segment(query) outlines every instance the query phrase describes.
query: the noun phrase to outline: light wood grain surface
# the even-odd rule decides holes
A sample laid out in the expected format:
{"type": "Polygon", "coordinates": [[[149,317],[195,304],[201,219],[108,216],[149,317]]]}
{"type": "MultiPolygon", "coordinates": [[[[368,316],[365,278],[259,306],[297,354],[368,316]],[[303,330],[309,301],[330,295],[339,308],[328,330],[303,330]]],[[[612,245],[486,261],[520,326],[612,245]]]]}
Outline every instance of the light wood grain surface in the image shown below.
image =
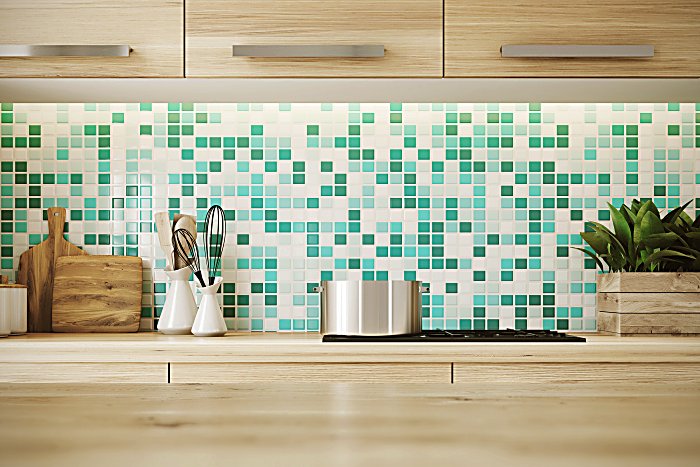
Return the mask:
{"type": "Polygon", "coordinates": [[[56,262],[53,296],[52,327],[54,332],[138,332],[141,311],[142,291],[142,261],[140,257],[96,255],[94,256],[70,257],[58,258],[56,262]]]}
{"type": "Polygon", "coordinates": [[[619,313],[615,312],[599,311],[597,315],[599,331],[612,332],[622,335],[631,334],[667,334],[671,335],[688,334],[700,334],[700,313],[659,313],[655,314],[651,313],[619,313]]]}
{"type": "Polygon", "coordinates": [[[620,335],[641,334],[700,334],[700,273],[611,273],[597,276],[597,292],[598,327],[600,331],[615,333],[620,335]]]}
{"type": "Polygon", "coordinates": [[[352,1],[330,0],[275,0],[260,2],[236,0],[186,0],[186,76],[192,77],[442,77],[442,2],[438,0],[356,0],[352,1]],[[232,45],[385,45],[385,56],[373,58],[253,58],[232,56],[232,45]]]}
{"type": "Polygon", "coordinates": [[[285,382],[444,383],[490,382],[494,384],[507,383],[518,379],[545,384],[555,381],[576,384],[589,381],[613,383],[623,377],[626,381],[647,382],[653,376],[700,382],[700,338],[657,337],[645,338],[623,338],[587,334],[588,343],[550,344],[524,343],[420,344],[400,343],[367,343],[343,344],[321,343],[319,335],[249,334],[229,334],[226,338],[211,339],[188,336],[166,336],[155,333],[132,334],[31,334],[0,340],[0,382],[85,382],[119,380],[126,382],[138,377],[144,382],[200,383],[285,382]],[[164,379],[163,368],[168,368],[168,376],[164,379]],[[132,376],[121,379],[124,372],[132,376]]]}
{"type": "Polygon", "coordinates": [[[171,383],[224,383],[275,382],[302,382],[307,383],[330,382],[395,383],[414,382],[451,384],[451,363],[307,363],[303,362],[289,363],[199,363],[171,363],[171,383]]]}
{"type": "Polygon", "coordinates": [[[653,383],[662,384],[668,381],[700,385],[700,363],[592,363],[505,363],[501,364],[459,363],[454,364],[453,383],[458,384],[469,384],[473,383],[512,384],[521,383],[575,385],[583,383],[612,384],[622,381],[630,385],[653,383]]]}
{"type": "Polygon", "coordinates": [[[647,293],[625,292],[620,293],[612,292],[599,292],[597,295],[597,306],[599,311],[623,313],[640,314],[644,313],[651,314],[697,314],[700,318],[700,293],[665,293],[661,292],[647,293]]]}
{"type": "Polygon", "coordinates": [[[131,334],[28,334],[0,340],[0,362],[151,362],[268,363],[323,362],[327,363],[370,362],[376,363],[391,362],[419,363],[434,362],[517,363],[535,363],[542,362],[579,363],[593,362],[700,363],[700,337],[621,337],[586,334],[587,343],[439,343],[426,345],[421,343],[322,343],[319,334],[249,333],[230,333],[224,338],[200,338],[193,336],[170,336],[146,332],[131,334]]]}
{"type": "Polygon", "coordinates": [[[226,385],[0,385],[0,449],[4,466],[123,466],[127,465],[208,466],[228,465],[263,466],[424,466],[507,465],[530,466],[695,466],[700,455],[700,386],[672,381],[634,385],[620,381],[616,384],[539,385],[525,383],[452,385],[252,384],[226,385]]]}
{"type": "Polygon", "coordinates": [[[118,2],[111,0],[39,0],[3,0],[0,4],[0,29],[2,33],[1,44],[12,45],[129,45],[133,49],[129,57],[56,57],[0,58],[0,77],[183,77],[183,0],[122,0],[118,2]]]}
{"type": "Polygon", "coordinates": [[[154,383],[168,383],[168,365],[164,363],[121,363],[117,362],[95,363],[68,363],[62,362],[52,363],[0,363],[0,382],[5,383],[154,383]]]}
{"type": "Polygon", "coordinates": [[[445,0],[445,77],[700,77],[700,50],[697,46],[700,41],[700,0],[661,2],[657,0],[581,0],[574,2],[566,0],[547,1],[537,0],[502,1],[484,0],[445,0]],[[558,59],[502,58],[500,52],[501,45],[528,45],[533,44],[558,45],[654,45],[655,57],[648,59],[558,59]]]}
{"type": "Polygon", "coordinates": [[[620,292],[629,293],[634,292],[643,293],[660,292],[664,293],[681,292],[700,293],[700,272],[668,273],[650,273],[642,272],[624,273],[616,273],[600,274],[596,276],[597,280],[597,292],[620,292]]]}

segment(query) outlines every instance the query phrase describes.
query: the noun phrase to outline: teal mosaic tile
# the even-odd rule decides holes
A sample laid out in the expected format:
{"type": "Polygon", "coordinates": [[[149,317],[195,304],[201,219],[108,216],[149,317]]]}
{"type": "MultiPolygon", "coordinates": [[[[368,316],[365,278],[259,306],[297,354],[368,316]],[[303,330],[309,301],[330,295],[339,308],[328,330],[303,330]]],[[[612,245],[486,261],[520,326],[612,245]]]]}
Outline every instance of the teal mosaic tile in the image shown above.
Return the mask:
{"type": "Polygon", "coordinates": [[[68,208],[67,238],[94,254],[140,255],[145,260],[142,329],[154,329],[165,298],[164,258],[157,244],[152,213],[163,210],[196,214],[201,225],[210,203],[222,204],[229,220],[229,242],[224,253],[221,301],[228,327],[235,330],[302,332],[319,330],[320,304],[312,287],[326,279],[421,280],[431,285],[431,293],[423,298],[423,325],[427,328],[469,329],[540,328],[581,331],[595,329],[595,264],[568,247],[580,244],[584,220],[609,221],[608,200],[617,205],[634,197],[652,198],[659,207],[672,208],[691,198],[700,211],[700,104],[408,104],[189,104],[6,104],[0,104],[0,270],[14,278],[19,254],[48,234],[42,211],[54,204],[68,208]]]}

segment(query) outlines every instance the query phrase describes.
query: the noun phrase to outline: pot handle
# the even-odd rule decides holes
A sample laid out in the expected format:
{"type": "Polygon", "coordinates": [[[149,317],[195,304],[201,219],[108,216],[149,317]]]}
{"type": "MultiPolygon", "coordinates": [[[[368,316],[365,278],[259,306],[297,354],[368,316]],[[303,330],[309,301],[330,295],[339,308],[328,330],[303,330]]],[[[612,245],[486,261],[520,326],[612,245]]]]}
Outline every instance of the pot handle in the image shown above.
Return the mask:
{"type": "Polygon", "coordinates": [[[323,287],[321,286],[315,286],[317,287],[313,287],[312,290],[315,293],[319,293],[323,292],[323,287]]]}
{"type": "Polygon", "coordinates": [[[426,286],[421,286],[420,289],[420,293],[430,293],[430,287],[426,286]]]}

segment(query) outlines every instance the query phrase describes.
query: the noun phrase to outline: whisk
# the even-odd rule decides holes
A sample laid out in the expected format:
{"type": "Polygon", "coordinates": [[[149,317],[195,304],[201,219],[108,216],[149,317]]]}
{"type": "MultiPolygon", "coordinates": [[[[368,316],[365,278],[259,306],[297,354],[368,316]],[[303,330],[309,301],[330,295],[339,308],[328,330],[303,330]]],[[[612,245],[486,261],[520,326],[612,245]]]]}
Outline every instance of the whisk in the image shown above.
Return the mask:
{"type": "Polygon", "coordinates": [[[209,277],[209,285],[213,285],[218,272],[220,271],[222,254],[225,241],[226,231],[226,220],[224,210],[218,205],[212,205],[207,213],[205,220],[205,234],[204,238],[206,262],[207,269],[209,277]]]}
{"type": "Polygon", "coordinates": [[[202,287],[206,287],[206,285],[200,269],[200,261],[198,249],[194,236],[187,230],[182,228],[173,231],[172,242],[174,249],[174,253],[185,265],[191,269],[193,273],[200,283],[202,287]]]}

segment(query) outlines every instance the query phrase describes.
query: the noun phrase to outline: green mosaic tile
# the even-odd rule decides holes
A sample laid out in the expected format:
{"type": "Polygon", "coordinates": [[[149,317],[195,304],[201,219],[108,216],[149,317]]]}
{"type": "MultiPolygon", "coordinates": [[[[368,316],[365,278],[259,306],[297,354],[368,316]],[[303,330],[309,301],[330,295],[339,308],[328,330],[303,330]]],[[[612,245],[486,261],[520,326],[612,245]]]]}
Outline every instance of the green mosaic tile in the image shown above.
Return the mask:
{"type": "Polygon", "coordinates": [[[154,271],[144,287],[142,314],[145,329],[154,327],[162,309],[166,285],[162,253],[154,250],[153,211],[194,212],[201,220],[211,202],[223,204],[232,222],[221,299],[228,327],[238,330],[318,331],[320,310],[319,297],[309,288],[326,279],[421,280],[431,284],[432,292],[424,297],[423,324],[425,328],[495,329],[500,327],[595,330],[594,264],[569,250],[571,245],[580,245],[584,218],[609,222],[606,201],[620,202],[632,196],[650,197],[668,209],[694,197],[700,211],[699,175],[688,178],[687,170],[697,170],[700,118],[699,104],[433,104],[143,104],[71,104],[32,106],[5,104],[0,105],[0,268],[13,276],[18,253],[42,239],[36,213],[55,203],[69,208],[68,237],[90,251],[143,256],[154,271]],[[113,231],[112,222],[122,223],[125,230],[113,231]],[[52,125],[48,137],[43,126],[52,125]]]}

